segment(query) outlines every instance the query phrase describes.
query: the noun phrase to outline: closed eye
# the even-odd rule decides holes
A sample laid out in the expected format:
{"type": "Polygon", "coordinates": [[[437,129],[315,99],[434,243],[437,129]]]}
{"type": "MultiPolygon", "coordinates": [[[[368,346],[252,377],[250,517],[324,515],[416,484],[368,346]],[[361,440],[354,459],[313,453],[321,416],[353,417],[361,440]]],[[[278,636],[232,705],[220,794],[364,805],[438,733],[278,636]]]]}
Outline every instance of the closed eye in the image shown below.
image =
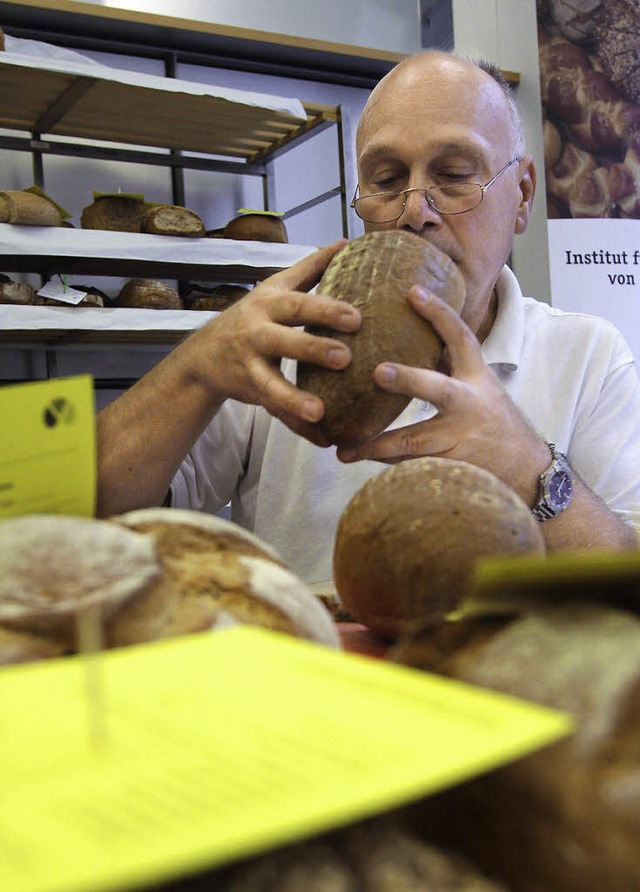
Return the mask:
{"type": "Polygon", "coordinates": [[[403,187],[404,183],[403,178],[394,176],[377,180],[371,183],[372,191],[398,191],[403,187]]]}

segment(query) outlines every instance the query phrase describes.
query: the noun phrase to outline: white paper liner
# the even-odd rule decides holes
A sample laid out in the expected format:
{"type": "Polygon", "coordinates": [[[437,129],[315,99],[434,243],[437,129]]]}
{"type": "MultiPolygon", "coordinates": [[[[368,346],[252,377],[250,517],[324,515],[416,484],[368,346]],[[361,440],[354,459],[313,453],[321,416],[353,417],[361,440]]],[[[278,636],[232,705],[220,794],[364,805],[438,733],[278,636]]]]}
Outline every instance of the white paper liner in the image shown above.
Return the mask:
{"type": "Polygon", "coordinates": [[[300,100],[266,94],[141,73],[129,70],[116,69],[94,61],[78,53],[73,53],[43,42],[13,38],[5,35],[5,52],[0,55],[0,64],[10,64],[30,68],[94,77],[119,83],[168,92],[214,97],[249,106],[264,108],[305,120],[307,115],[300,100]]]}

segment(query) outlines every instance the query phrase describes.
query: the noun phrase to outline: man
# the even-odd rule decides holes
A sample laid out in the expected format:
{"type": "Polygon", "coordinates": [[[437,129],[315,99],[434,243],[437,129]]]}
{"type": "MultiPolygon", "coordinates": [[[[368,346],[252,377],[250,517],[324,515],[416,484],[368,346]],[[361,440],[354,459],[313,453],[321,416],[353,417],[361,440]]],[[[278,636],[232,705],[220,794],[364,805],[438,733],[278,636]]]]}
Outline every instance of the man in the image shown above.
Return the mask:
{"type": "Polygon", "coordinates": [[[525,231],[535,191],[535,167],[524,147],[515,105],[498,73],[443,53],[430,52],[405,60],[380,82],[367,103],[358,131],[359,198],[354,203],[368,230],[398,228],[417,233],[451,256],[466,281],[466,299],[461,318],[425,290],[414,286],[408,296],[417,313],[432,323],[445,341],[450,374],[383,363],[374,372],[377,385],[415,398],[391,429],[358,450],[323,449],[314,426],[324,410],[320,400],[295,388],[295,359],[339,369],[350,363],[349,350],[333,339],[309,336],[300,326],[319,323],[339,331],[356,331],[361,321],[355,310],[324,295],[308,295],[341,243],[325,248],[256,287],[252,293],[188,338],[132,389],[99,415],[100,514],[163,503],[171,485],[171,504],[214,512],[232,499],[232,518],[270,542],[292,568],[312,584],[330,580],[333,537],[339,516],[353,492],[388,463],[426,454],[471,462],[497,474],[537,511],[548,548],[635,548],[634,522],[640,526],[640,390],[632,358],[618,333],[604,320],[560,313],[522,296],[514,275],[505,267],[514,236],[525,231]],[[560,482],[545,504],[539,500],[539,476],[549,469],[560,482]],[[395,193],[394,214],[381,216],[376,192],[395,193]],[[551,443],[569,458],[570,471],[552,457],[551,443]]]}

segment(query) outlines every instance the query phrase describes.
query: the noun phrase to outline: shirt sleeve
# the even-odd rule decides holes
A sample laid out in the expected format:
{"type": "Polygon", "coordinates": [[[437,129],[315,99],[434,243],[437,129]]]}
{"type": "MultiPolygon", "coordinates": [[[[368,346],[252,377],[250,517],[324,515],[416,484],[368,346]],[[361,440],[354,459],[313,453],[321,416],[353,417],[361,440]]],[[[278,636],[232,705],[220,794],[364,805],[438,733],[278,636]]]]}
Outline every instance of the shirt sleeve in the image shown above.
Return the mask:
{"type": "Polygon", "coordinates": [[[173,507],[215,513],[230,502],[245,472],[251,440],[255,408],[229,399],[217,413],[184,459],[171,484],[171,503],[173,507]]]}
{"type": "Polygon", "coordinates": [[[588,412],[583,412],[577,420],[568,457],[588,485],[618,514],[640,533],[640,383],[633,359],[623,339],[619,337],[612,346],[609,370],[603,379],[597,399],[588,412]]]}

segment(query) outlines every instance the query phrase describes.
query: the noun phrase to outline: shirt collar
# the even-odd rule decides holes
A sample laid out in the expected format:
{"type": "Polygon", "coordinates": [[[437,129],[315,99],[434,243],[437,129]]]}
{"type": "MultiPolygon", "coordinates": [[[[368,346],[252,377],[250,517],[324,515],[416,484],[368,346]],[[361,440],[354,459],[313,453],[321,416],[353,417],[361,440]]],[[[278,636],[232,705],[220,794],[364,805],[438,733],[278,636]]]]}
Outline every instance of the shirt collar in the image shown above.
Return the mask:
{"type": "Polygon", "coordinates": [[[523,296],[517,278],[508,266],[504,266],[496,282],[497,312],[493,326],[482,346],[482,351],[485,361],[490,365],[500,365],[506,371],[514,371],[518,368],[524,340],[525,316],[523,296]]]}

